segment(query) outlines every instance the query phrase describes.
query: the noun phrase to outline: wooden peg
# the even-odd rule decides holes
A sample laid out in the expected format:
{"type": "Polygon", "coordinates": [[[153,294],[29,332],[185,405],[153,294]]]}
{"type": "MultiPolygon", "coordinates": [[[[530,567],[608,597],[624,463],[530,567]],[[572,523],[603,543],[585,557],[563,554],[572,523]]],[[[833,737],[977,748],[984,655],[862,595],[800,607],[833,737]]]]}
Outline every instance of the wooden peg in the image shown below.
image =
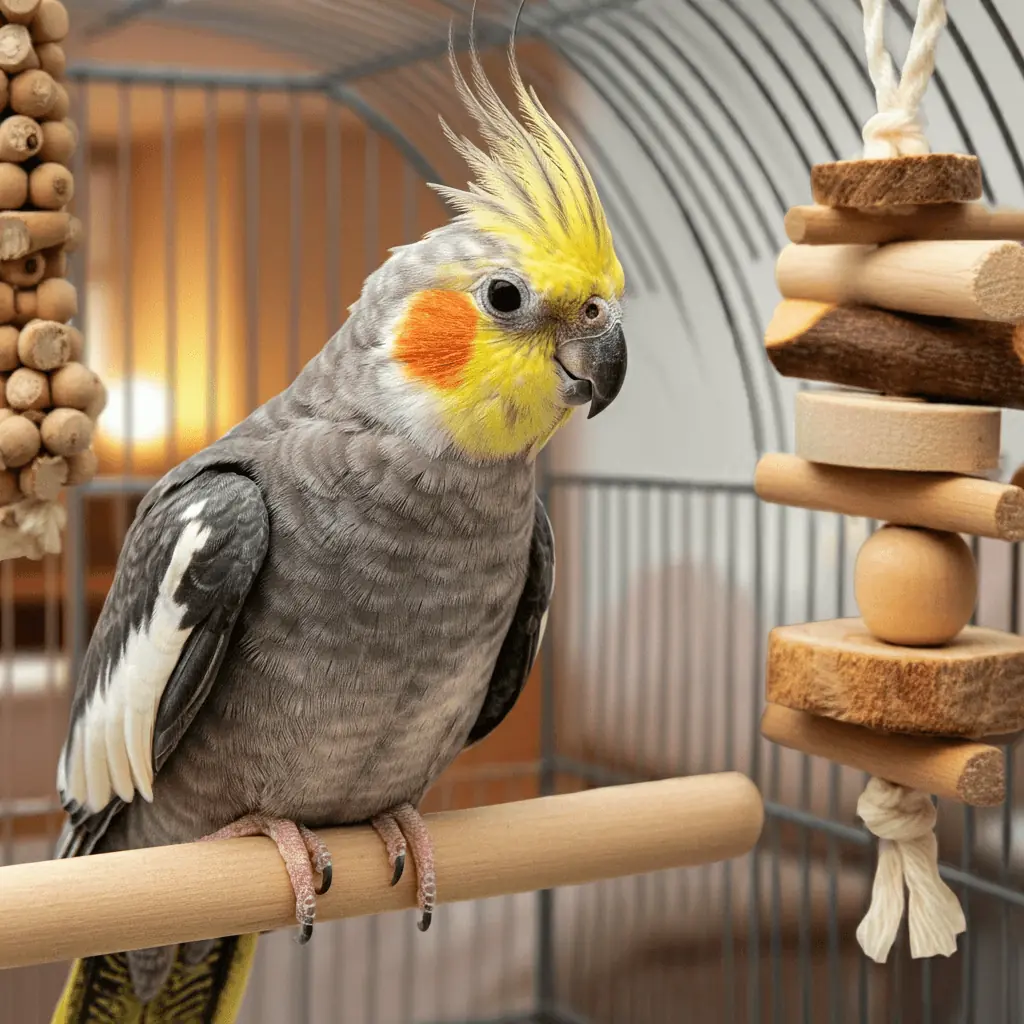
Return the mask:
{"type": "Polygon", "coordinates": [[[38,44],[59,43],[67,37],[70,28],[68,12],[60,0],[42,0],[30,24],[31,39],[38,44]]]}
{"type": "Polygon", "coordinates": [[[790,209],[785,216],[785,230],[792,243],[809,245],[858,244],[879,244],[916,240],[1024,240],[1024,210],[1010,209],[992,209],[980,203],[951,203],[934,206],[895,207],[869,211],[813,205],[797,206],[790,209]]]}
{"type": "Polygon", "coordinates": [[[43,143],[38,155],[44,161],[55,162],[69,167],[77,146],[77,138],[74,128],[66,118],[62,121],[45,121],[41,123],[43,143]]]}
{"type": "Polygon", "coordinates": [[[45,210],[59,210],[70,203],[74,195],[73,177],[69,169],[60,164],[51,162],[40,164],[32,170],[29,176],[29,194],[33,205],[45,210]]]}
{"type": "Polygon", "coordinates": [[[770,741],[794,750],[831,761],[913,789],[974,806],[999,806],[1005,798],[1005,756],[999,748],[975,742],[875,732],[856,725],[839,722],[769,703],[762,714],[761,733],[770,741]]]}
{"type": "Polygon", "coordinates": [[[1004,408],[1024,408],[1024,327],[1017,325],[901,315],[867,307],[845,307],[801,300],[784,300],[777,308],[765,336],[767,354],[777,372],[786,376],[874,390],[890,394],[974,402],[1004,408]]]}
{"type": "MultiPolygon", "coordinates": [[[[16,342],[18,357],[25,366],[42,371],[53,371],[65,366],[71,359],[72,342],[71,337],[71,329],[64,324],[45,320],[33,320],[21,330],[16,342]]],[[[70,404],[55,397],[55,404],[60,405],[70,404]]],[[[56,393],[56,374],[50,381],[56,393]]]]}
{"type": "Polygon", "coordinates": [[[0,0],[0,13],[7,22],[18,24],[27,25],[31,23],[40,5],[40,0],[0,0]]]}
{"type": "Polygon", "coordinates": [[[56,406],[72,408],[84,411],[92,409],[103,391],[103,387],[98,375],[80,363],[70,362],[52,374],[50,383],[53,403],[56,406]]]}
{"type": "Polygon", "coordinates": [[[71,227],[72,219],[66,212],[54,211],[7,211],[0,213],[0,261],[12,260],[59,245],[66,244],[71,227]]]}
{"type": "MultiPolygon", "coordinates": [[[[9,100],[11,108],[17,113],[37,120],[41,119],[52,111],[57,101],[57,83],[48,73],[40,69],[30,69],[13,76],[9,84],[9,100]]],[[[67,116],[66,112],[61,117],[67,116]]]]}
{"type": "Polygon", "coordinates": [[[950,153],[929,153],[888,159],[857,159],[818,164],[811,168],[811,184],[814,201],[824,206],[861,208],[948,203],[961,203],[979,199],[983,190],[980,162],[975,156],[950,153]]]}
{"type": "Polygon", "coordinates": [[[44,274],[46,262],[42,254],[33,254],[19,260],[7,261],[0,261],[0,280],[5,282],[17,288],[34,288],[42,279],[44,274]]]}
{"type": "Polygon", "coordinates": [[[55,501],[68,479],[68,466],[65,460],[58,456],[43,456],[37,457],[19,472],[19,489],[27,496],[46,501],[55,501]]]}
{"type": "Polygon", "coordinates": [[[2,325],[0,329],[0,371],[5,373],[15,369],[20,365],[18,350],[19,331],[14,325],[2,325]]]}
{"type": "Polygon", "coordinates": [[[756,466],[754,488],[763,501],[815,510],[1010,541],[1024,540],[1024,488],[953,474],[869,470],[814,463],[790,454],[774,453],[763,456],[756,466]]]}
{"type": "Polygon", "coordinates": [[[64,408],[55,409],[47,415],[40,428],[43,444],[50,453],[67,457],[81,453],[90,446],[93,432],[93,424],[89,417],[82,411],[64,408]]]}
{"type": "Polygon", "coordinates": [[[29,463],[40,451],[41,444],[40,431],[29,419],[22,415],[11,415],[0,420],[0,464],[9,469],[17,469],[29,463]]]}
{"type": "Polygon", "coordinates": [[[62,79],[66,73],[66,55],[62,47],[56,43],[38,44],[35,48],[40,66],[56,80],[62,79]]]}
{"type": "Polygon", "coordinates": [[[783,297],[846,305],[868,305],[934,316],[1013,322],[1024,320],[1024,246],[1015,241],[957,241],[900,242],[879,247],[848,245],[810,246],[789,244],[781,252],[776,265],[776,282],[783,297]]]}
{"type": "Polygon", "coordinates": [[[14,115],[0,122],[0,161],[19,163],[29,159],[40,152],[43,142],[43,134],[39,124],[32,119],[21,115],[14,115]]]}
{"type": "Polygon", "coordinates": [[[39,67],[39,62],[28,30],[24,25],[14,24],[5,24],[0,29],[0,69],[10,75],[24,70],[39,67]]]}
{"type": "Polygon", "coordinates": [[[999,409],[932,403],[903,398],[838,391],[803,391],[796,396],[795,454],[812,462],[866,469],[975,474],[996,468],[999,462],[1001,413],[999,409]]]}
{"type": "Polygon", "coordinates": [[[977,600],[977,570],[971,550],[958,534],[919,528],[885,525],[866,540],[859,551],[854,570],[855,597],[863,622],[874,636],[893,644],[917,647],[938,647],[954,639],[969,622],[977,600]]]}
{"type": "Polygon", "coordinates": [[[949,645],[942,647],[904,647],[891,645],[873,636],[860,618],[778,627],[768,636],[767,701],[820,716],[885,731],[978,739],[1020,732],[1024,727],[1024,637],[968,625],[949,645]]]}
{"type": "Polygon", "coordinates": [[[26,204],[28,196],[28,176],[24,168],[16,164],[8,163],[0,163],[0,210],[15,210],[26,204]]]}
{"type": "Polygon", "coordinates": [[[91,481],[96,475],[98,468],[98,459],[93,449],[89,448],[66,458],[68,469],[67,486],[76,486],[91,481]]]}

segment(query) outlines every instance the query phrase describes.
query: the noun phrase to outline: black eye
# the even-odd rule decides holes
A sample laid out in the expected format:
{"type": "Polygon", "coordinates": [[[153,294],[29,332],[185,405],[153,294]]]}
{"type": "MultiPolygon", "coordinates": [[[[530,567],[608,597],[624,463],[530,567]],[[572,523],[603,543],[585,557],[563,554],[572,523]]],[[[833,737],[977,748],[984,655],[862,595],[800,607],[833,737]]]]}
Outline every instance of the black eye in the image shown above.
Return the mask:
{"type": "Polygon", "coordinates": [[[523,300],[519,287],[510,281],[502,279],[495,279],[489,283],[487,295],[489,303],[496,312],[503,313],[511,313],[521,308],[523,300]]]}
{"type": "Polygon", "coordinates": [[[590,302],[585,307],[585,314],[588,319],[594,320],[600,317],[602,312],[598,304],[594,302],[590,302]]]}

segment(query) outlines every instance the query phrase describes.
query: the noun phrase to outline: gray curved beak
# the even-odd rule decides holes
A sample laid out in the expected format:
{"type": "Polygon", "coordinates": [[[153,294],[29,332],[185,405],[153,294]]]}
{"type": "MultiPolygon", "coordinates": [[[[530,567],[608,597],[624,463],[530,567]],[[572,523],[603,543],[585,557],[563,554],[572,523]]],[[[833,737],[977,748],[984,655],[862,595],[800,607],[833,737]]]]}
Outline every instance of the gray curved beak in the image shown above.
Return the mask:
{"type": "Polygon", "coordinates": [[[600,335],[569,340],[557,348],[556,359],[569,378],[565,397],[572,405],[590,401],[589,419],[597,415],[613,402],[623,385],[627,368],[627,349],[623,328],[617,323],[600,335]]]}

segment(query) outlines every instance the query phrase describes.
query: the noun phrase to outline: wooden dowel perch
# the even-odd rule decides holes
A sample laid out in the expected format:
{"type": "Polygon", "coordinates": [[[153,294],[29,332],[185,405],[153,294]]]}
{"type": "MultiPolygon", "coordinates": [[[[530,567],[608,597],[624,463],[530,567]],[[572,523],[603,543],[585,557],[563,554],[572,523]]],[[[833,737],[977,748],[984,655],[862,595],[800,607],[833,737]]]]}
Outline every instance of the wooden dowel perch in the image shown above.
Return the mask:
{"type": "MultiPolygon", "coordinates": [[[[471,900],[723,860],[747,854],[759,840],[764,806],[754,783],[740,774],[726,773],[621,786],[426,816],[434,842],[440,902],[471,900]]],[[[259,838],[149,849],[0,868],[0,969],[122,950],[295,926],[294,899],[281,858],[270,841],[259,838]]],[[[393,889],[381,840],[367,827],[321,831],[337,865],[333,887],[317,903],[318,921],[391,911],[415,905],[415,871],[408,871],[393,889]]]]}
{"type": "Polygon", "coordinates": [[[1024,248],[1016,241],[918,241],[896,243],[879,247],[848,245],[789,245],[782,250],[776,265],[777,286],[784,297],[850,305],[869,305],[928,315],[1012,322],[1024,320],[1024,248]]]}
{"type": "Polygon", "coordinates": [[[875,519],[879,521],[1013,541],[1024,540],[1024,489],[978,478],[951,474],[871,470],[825,465],[782,453],[764,455],[756,466],[754,487],[761,500],[784,505],[875,519]]]}
{"type": "Polygon", "coordinates": [[[945,205],[888,209],[872,212],[815,205],[793,207],[786,213],[785,224],[786,235],[793,243],[811,245],[853,244],[880,244],[910,240],[1024,240],[1024,211],[1017,209],[993,209],[979,203],[954,203],[945,205]]]}
{"type": "Polygon", "coordinates": [[[768,703],[762,717],[761,732],[770,741],[795,750],[869,773],[874,776],[937,796],[976,806],[998,806],[1005,798],[1005,755],[997,748],[977,742],[880,733],[855,725],[843,723],[768,703]]]}
{"type": "Polygon", "coordinates": [[[788,300],[779,304],[765,335],[767,354],[777,372],[786,376],[874,390],[889,394],[980,403],[1002,408],[1024,408],[1024,329],[1011,324],[900,315],[869,307],[840,307],[812,301],[788,300]]]}

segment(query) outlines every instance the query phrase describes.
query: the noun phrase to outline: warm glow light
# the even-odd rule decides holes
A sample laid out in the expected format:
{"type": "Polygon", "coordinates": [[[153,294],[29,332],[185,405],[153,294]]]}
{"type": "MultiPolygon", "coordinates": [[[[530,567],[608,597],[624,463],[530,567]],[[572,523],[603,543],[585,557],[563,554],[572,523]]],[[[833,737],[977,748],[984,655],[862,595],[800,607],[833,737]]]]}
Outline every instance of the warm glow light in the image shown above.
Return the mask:
{"type": "Polygon", "coordinates": [[[98,429],[101,434],[123,444],[149,443],[163,439],[167,432],[167,416],[168,406],[166,384],[156,379],[136,378],[131,381],[129,389],[123,380],[108,380],[106,384],[108,392],[108,402],[98,421],[98,429]],[[129,411],[128,395],[131,399],[129,411]]]}

